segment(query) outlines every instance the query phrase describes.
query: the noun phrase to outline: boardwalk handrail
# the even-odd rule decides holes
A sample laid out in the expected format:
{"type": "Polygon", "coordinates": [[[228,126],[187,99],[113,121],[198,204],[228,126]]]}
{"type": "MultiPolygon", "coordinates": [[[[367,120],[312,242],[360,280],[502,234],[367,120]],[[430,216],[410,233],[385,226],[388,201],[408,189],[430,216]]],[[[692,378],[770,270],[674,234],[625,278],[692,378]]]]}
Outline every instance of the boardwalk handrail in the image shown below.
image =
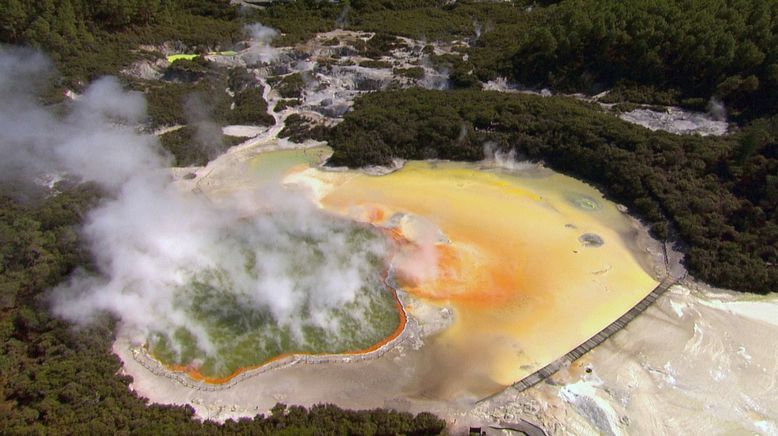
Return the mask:
{"type": "MultiPolygon", "coordinates": [[[[677,279],[668,275],[645,297],[623,315],[593,336],[575,348],[558,359],[538,370],[512,385],[517,392],[523,391],[546,379],[570,363],[576,360],[623,328],[649,307],[672,286],[677,283],[677,279]]],[[[490,399],[503,392],[501,391],[478,400],[477,404],[490,399]]]]}

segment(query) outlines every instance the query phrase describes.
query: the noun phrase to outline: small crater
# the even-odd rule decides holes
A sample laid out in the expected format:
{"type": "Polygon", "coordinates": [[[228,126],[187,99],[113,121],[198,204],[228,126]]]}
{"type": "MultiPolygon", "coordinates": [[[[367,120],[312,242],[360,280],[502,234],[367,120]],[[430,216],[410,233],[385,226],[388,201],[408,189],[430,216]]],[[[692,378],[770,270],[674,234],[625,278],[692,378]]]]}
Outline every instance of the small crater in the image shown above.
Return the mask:
{"type": "Polygon", "coordinates": [[[604,243],[603,239],[599,235],[591,233],[582,234],[578,239],[584,246],[589,247],[601,247],[604,243]]]}
{"type": "Polygon", "coordinates": [[[590,197],[584,195],[576,194],[571,194],[567,196],[569,201],[573,203],[577,208],[588,211],[593,211],[598,210],[602,207],[598,201],[590,197]]]}

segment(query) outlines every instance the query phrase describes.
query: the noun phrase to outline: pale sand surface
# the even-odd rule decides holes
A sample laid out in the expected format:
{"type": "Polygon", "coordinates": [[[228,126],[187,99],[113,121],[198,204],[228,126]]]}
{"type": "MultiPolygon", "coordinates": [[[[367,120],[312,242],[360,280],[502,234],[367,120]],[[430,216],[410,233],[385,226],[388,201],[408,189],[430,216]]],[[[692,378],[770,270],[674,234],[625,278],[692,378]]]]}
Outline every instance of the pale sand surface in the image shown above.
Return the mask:
{"type": "Polygon", "coordinates": [[[244,137],[248,138],[255,137],[268,130],[269,129],[265,127],[246,125],[230,125],[222,127],[222,132],[224,135],[236,137],[244,137]]]}
{"type": "Polygon", "coordinates": [[[689,282],[672,288],[641,316],[601,345],[547,381],[522,393],[507,390],[494,399],[482,404],[460,420],[511,421],[522,417],[541,424],[551,434],[755,434],[778,435],[778,325],[778,293],[762,297],[711,289],[705,285],[689,282]]]}

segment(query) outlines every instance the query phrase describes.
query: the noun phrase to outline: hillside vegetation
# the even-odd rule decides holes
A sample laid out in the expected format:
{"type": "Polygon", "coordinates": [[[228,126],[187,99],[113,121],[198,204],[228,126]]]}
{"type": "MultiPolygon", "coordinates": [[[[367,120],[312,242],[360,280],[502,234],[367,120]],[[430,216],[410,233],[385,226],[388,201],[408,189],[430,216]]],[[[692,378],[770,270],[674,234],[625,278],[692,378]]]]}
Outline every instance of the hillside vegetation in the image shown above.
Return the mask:
{"type": "Polygon", "coordinates": [[[229,0],[43,0],[32,2],[21,0],[4,0],[0,5],[0,42],[29,45],[43,49],[54,61],[66,85],[77,88],[104,74],[116,74],[121,68],[142,57],[153,57],[153,54],[138,50],[141,44],[159,44],[166,41],[178,41],[194,49],[206,50],[232,44],[243,37],[237,8],[229,5],[229,0]]]}
{"type": "Polygon", "coordinates": [[[519,46],[511,56],[513,79],[529,85],[546,84],[562,90],[604,90],[618,83],[643,85],[655,89],[676,91],[679,102],[694,104],[694,99],[703,99],[702,103],[712,96],[718,97],[735,112],[743,112],[750,117],[778,111],[778,2],[771,0],[743,0],[737,1],[715,0],[698,1],[654,0],[567,0],[538,12],[524,33],[515,35],[519,46]]]}

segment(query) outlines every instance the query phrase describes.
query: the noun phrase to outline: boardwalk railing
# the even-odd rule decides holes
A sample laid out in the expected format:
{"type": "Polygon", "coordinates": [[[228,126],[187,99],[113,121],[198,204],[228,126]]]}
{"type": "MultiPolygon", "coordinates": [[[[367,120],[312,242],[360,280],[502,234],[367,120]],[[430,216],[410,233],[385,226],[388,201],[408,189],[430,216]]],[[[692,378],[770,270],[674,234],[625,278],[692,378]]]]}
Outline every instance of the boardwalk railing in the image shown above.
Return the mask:
{"type": "MultiPolygon", "coordinates": [[[[519,381],[512,386],[516,391],[520,392],[546,379],[582,356],[603,342],[615,333],[622,329],[650,306],[673,285],[678,281],[671,276],[667,276],[662,282],[637,304],[623,315],[592,337],[565,355],[519,381]]],[[[484,398],[478,401],[479,403],[487,400],[502,392],[500,392],[484,398]]]]}

